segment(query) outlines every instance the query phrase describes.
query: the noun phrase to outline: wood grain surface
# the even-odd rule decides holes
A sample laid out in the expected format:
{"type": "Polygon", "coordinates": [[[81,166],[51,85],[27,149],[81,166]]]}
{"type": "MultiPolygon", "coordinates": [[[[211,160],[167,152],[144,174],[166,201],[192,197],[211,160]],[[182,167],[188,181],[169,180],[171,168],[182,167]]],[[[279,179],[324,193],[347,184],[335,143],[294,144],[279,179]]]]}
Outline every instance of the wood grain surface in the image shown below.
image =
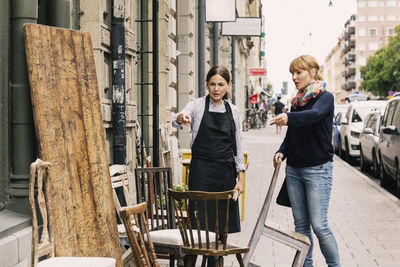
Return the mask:
{"type": "Polygon", "coordinates": [[[50,182],[56,256],[95,256],[112,257],[117,260],[117,266],[122,266],[121,257],[108,165],[109,165],[96,74],[92,45],[90,35],[84,32],[33,24],[24,24],[25,44],[37,141],[40,158],[52,164],[50,182]]]}

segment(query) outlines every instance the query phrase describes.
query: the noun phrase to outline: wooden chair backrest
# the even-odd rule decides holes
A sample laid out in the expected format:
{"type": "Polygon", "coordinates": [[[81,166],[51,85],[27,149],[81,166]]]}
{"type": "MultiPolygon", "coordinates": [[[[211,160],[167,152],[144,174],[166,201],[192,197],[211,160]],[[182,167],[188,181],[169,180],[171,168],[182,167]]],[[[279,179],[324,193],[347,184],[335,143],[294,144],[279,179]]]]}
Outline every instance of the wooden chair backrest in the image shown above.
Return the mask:
{"type": "Polygon", "coordinates": [[[30,208],[32,216],[32,246],[31,265],[34,267],[38,262],[39,258],[45,256],[50,257],[54,257],[54,242],[51,222],[52,214],[51,216],[49,193],[48,181],[50,172],[51,165],[49,162],[45,162],[40,159],[38,159],[30,165],[29,195],[30,208]],[[36,208],[36,204],[38,204],[39,212],[43,223],[41,236],[39,240],[38,221],[38,217],[36,208]],[[35,188],[37,185],[37,195],[35,195],[35,188]]]}
{"type": "Polygon", "coordinates": [[[125,207],[120,210],[120,214],[125,227],[128,238],[137,266],[143,267],[160,266],[157,259],[152,241],[150,235],[146,217],[145,212],[147,208],[147,204],[145,202],[133,206],[125,207]],[[148,238],[147,243],[149,247],[148,251],[144,239],[144,232],[148,238]],[[141,227],[134,229],[132,222],[133,218],[135,225],[141,225],[141,227]]]}
{"type": "Polygon", "coordinates": [[[185,248],[191,249],[212,250],[225,250],[226,248],[228,232],[229,210],[229,202],[233,197],[233,190],[222,192],[213,192],[191,191],[179,192],[170,189],[168,193],[170,197],[172,197],[179,228],[185,248]],[[211,221],[208,217],[207,212],[204,212],[204,225],[205,229],[201,229],[200,225],[201,223],[198,215],[199,211],[198,206],[201,201],[205,210],[210,209],[215,209],[216,213],[215,220],[215,233],[210,232],[210,225],[211,221]],[[220,214],[218,202],[220,201],[226,201],[226,205],[227,207],[224,221],[219,221],[220,214]],[[188,212],[189,202],[193,202],[194,211],[193,215],[188,212]],[[211,235],[215,235],[215,244],[213,247],[210,241],[211,240],[211,235]],[[219,225],[224,225],[223,232],[219,234],[219,225]],[[206,240],[202,240],[202,237],[201,230],[204,230],[206,240]],[[223,234],[222,246],[220,247],[221,240],[219,240],[220,234],[223,234]],[[216,203],[211,206],[206,205],[211,203],[210,201],[216,203]],[[197,225],[192,225],[191,221],[195,221],[197,225]],[[195,219],[190,217],[195,215],[195,219]],[[195,235],[197,238],[197,243],[195,240],[195,235]],[[205,247],[202,245],[205,241],[205,247]]]}
{"type": "Polygon", "coordinates": [[[120,213],[122,206],[118,197],[116,190],[121,187],[123,194],[124,198],[126,202],[126,206],[132,206],[133,204],[131,200],[131,199],[128,188],[128,175],[126,174],[120,174],[122,175],[112,176],[111,179],[113,191],[113,198],[114,204],[117,214],[119,217],[121,221],[122,221],[120,213]]]}
{"type": "Polygon", "coordinates": [[[150,222],[149,226],[151,230],[172,229],[176,229],[176,224],[173,207],[167,193],[168,189],[172,188],[172,176],[170,167],[148,167],[144,168],[136,168],[135,173],[137,196],[137,203],[145,202],[149,204],[146,212],[146,216],[150,222]]]}

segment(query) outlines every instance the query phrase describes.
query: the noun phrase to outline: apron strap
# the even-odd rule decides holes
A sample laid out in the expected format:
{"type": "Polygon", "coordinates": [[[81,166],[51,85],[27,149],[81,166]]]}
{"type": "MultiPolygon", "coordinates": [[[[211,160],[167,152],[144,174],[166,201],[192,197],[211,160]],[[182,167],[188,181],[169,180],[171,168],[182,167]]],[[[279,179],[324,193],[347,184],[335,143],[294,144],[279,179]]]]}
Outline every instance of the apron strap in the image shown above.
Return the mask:
{"type": "Polygon", "coordinates": [[[236,128],[234,120],[232,111],[230,105],[227,101],[224,101],[227,114],[228,114],[231,125],[232,143],[233,148],[234,156],[237,156],[236,136],[236,128]]]}

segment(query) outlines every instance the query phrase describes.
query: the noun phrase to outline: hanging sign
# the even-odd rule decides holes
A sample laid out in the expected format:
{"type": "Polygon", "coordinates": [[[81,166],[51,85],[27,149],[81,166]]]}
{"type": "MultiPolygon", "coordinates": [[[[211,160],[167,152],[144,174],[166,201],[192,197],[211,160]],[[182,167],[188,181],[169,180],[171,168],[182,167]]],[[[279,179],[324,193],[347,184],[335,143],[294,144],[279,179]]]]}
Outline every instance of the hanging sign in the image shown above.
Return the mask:
{"type": "Polygon", "coordinates": [[[255,95],[250,96],[250,103],[253,104],[257,104],[258,102],[258,94],[253,94],[255,95]]]}
{"type": "Polygon", "coordinates": [[[216,22],[229,21],[231,22],[236,20],[236,0],[206,0],[205,4],[206,8],[206,21],[209,22],[216,22]]]}
{"type": "Polygon", "coordinates": [[[250,68],[250,76],[266,76],[267,72],[266,68],[250,68]]]}
{"type": "Polygon", "coordinates": [[[233,36],[261,36],[261,18],[236,18],[236,22],[222,22],[222,35],[233,36]]]}

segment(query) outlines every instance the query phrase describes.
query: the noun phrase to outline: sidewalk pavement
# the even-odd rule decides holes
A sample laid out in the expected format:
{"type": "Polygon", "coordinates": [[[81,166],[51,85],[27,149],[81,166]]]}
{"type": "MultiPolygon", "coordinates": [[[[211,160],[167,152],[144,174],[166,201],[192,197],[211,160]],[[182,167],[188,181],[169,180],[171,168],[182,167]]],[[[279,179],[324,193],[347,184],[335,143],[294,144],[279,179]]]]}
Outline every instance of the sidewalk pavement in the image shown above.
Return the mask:
{"type": "MultiPolygon", "coordinates": [[[[333,185],[329,214],[329,223],[338,243],[342,267],[367,267],[371,266],[400,267],[400,200],[393,196],[360,172],[339,158],[334,156],[333,185]]],[[[265,128],[249,131],[242,134],[243,150],[248,153],[249,168],[246,173],[245,218],[242,222],[242,232],[229,235],[228,242],[240,245],[247,246],[262,206],[273,171],[272,158],[284,138],[285,132],[275,134],[275,127],[267,126],[265,128]]],[[[262,235],[250,262],[263,267],[290,267],[296,251],[262,235]]],[[[273,202],[267,218],[285,227],[293,229],[293,220],[290,208],[282,207],[273,202]]],[[[319,248],[317,239],[314,235],[315,246],[313,251],[315,267],[327,266],[319,248]]],[[[283,181],[286,163],[284,162],[281,168],[274,198],[283,181]]],[[[224,266],[240,266],[234,256],[229,256],[225,258],[224,266]]],[[[201,258],[196,262],[199,267],[201,258]]]]}

